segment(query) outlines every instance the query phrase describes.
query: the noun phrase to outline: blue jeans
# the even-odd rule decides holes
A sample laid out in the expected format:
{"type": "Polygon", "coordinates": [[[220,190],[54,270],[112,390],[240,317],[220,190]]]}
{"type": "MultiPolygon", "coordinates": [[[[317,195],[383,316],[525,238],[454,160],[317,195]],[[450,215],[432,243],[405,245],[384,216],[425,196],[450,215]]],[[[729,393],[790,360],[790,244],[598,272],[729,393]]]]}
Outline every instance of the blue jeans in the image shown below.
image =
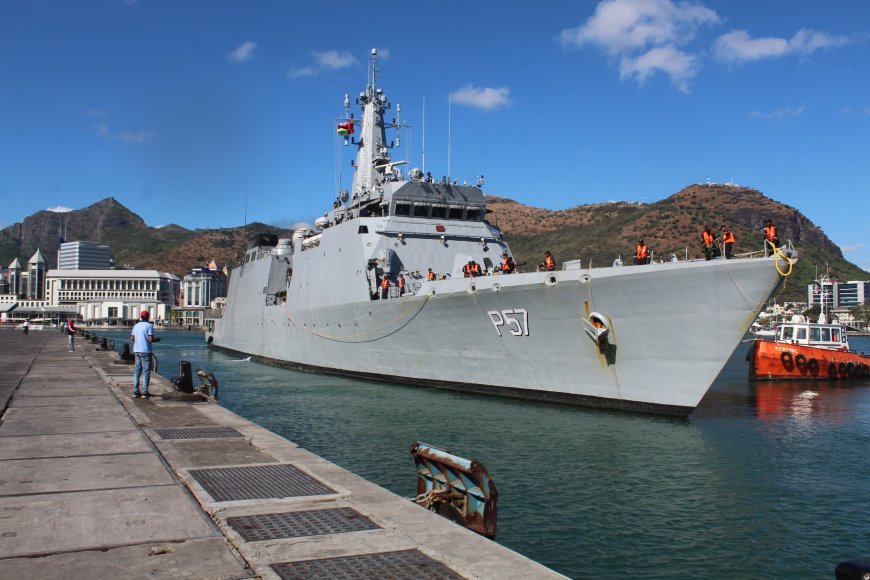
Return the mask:
{"type": "Polygon", "coordinates": [[[149,394],[149,388],[152,358],[152,353],[135,353],[134,386],[134,393],[140,392],[139,388],[140,382],[140,375],[144,374],[143,383],[143,394],[149,394]]]}
{"type": "Polygon", "coordinates": [[[74,342],[75,335],[73,334],[69,334],[68,337],[69,351],[71,352],[75,351],[74,342]]]}

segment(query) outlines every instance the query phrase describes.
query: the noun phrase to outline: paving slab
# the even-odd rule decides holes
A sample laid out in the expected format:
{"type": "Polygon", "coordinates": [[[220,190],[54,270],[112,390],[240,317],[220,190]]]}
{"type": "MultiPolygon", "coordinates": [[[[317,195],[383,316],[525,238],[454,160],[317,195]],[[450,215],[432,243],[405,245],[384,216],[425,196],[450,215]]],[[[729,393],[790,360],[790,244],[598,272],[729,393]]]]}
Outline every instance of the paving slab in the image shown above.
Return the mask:
{"type": "MultiPolygon", "coordinates": [[[[85,455],[137,453],[150,452],[152,448],[147,438],[139,430],[123,432],[81,433],[50,435],[12,436],[0,438],[0,460],[11,459],[30,459],[44,457],[71,457],[85,455]]],[[[0,464],[0,470],[4,466],[0,464]]]]}
{"type": "Polygon", "coordinates": [[[242,560],[229,549],[226,540],[222,537],[177,542],[149,543],[109,549],[69,552],[36,558],[17,558],[0,560],[0,578],[54,578],[93,579],[95,571],[99,571],[99,577],[108,579],[141,578],[164,580],[241,580],[254,577],[242,560]]]}
{"type": "Polygon", "coordinates": [[[105,395],[107,391],[102,385],[94,385],[94,381],[99,379],[93,379],[89,385],[83,383],[79,385],[73,384],[62,385],[50,384],[39,384],[31,382],[23,382],[19,390],[22,395],[32,396],[53,397],[70,397],[93,396],[105,395]]]}
{"type": "Polygon", "coordinates": [[[74,404],[62,405],[27,406],[19,407],[13,403],[6,413],[5,419],[26,419],[70,417],[100,417],[123,416],[127,414],[117,401],[105,404],[81,405],[76,398],[71,399],[74,404]]]}
{"type": "Polygon", "coordinates": [[[0,444],[4,436],[41,435],[71,433],[88,433],[112,431],[137,431],[138,428],[129,416],[113,416],[111,417],[89,417],[37,418],[27,419],[5,418],[0,426],[0,444]]]}
{"type": "Polygon", "coordinates": [[[176,484],[174,479],[156,456],[149,451],[143,453],[9,460],[3,462],[0,478],[0,496],[6,496],[60,492],[81,491],[176,484]]]}
{"type": "Polygon", "coordinates": [[[226,465],[229,456],[235,464],[255,464],[271,462],[276,462],[275,458],[253,446],[247,439],[237,440],[221,439],[223,440],[214,440],[178,441],[155,440],[155,444],[167,461],[175,467],[194,467],[226,465]]]}
{"type": "MultiPolygon", "coordinates": [[[[43,396],[32,394],[24,394],[19,391],[15,395],[11,404],[15,408],[47,406],[57,406],[59,401],[56,397],[65,396],[60,394],[49,396],[43,396]]],[[[117,404],[118,402],[116,397],[108,392],[102,395],[88,395],[76,396],[68,399],[68,404],[79,406],[117,404]]]]}
{"type": "Polygon", "coordinates": [[[175,542],[185,539],[218,537],[218,532],[194,505],[187,494],[178,486],[160,486],[124,489],[21,496],[0,498],[0,544],[3,558],[28,555],[35,556],[67,551],[104,548],[155,542],[175,542]]]}

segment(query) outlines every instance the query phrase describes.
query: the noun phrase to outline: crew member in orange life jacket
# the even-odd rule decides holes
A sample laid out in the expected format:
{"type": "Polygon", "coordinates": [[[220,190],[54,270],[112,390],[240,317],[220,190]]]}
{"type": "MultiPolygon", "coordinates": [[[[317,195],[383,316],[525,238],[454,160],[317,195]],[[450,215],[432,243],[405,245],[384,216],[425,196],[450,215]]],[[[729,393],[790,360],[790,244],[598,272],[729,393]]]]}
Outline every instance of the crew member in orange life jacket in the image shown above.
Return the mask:
{"type": "Polygon", "coordinates": [[[388,299],[389,282],[388,278],[385,273],[382,279],[381,286],[381,299],[388,299]]]}
{"type": "Polygon", "coordinates": [[[405,280],[402,274],[399,274],[397,281],[397,285],[399,290],[399,296],[403,296],[405,292],[405,280]]]}
{"type": "Polygon", "coordinates": [[[780,244],[779,242],[777,229],[771,219],[767,219],[765,224],[764,233],[764,237],[765,257],[774,253],[774,248],[778,248],[780,244]]]}
{"type": "Polygon", "coordinates": [[[556,268],[556,264],[554,259],[550,251],[545,251],[544,269],[547,271],[554,271],[556,268]]]}
{"type": "Polygon", "coordinates": [[[508,274],[512,273],[515,269],[515,262],[509,255],[505,253],[501,255],[503,259],[501,270],[503,274],[508,274]]]}
{"type": "Polygon", "coordinates": [[[432,270],[431,268],[428,268],[427,277],[427,281],[432,281],[436,280],[436,275],[432,270]]]}
{"type": "Polygon", "coordinates": [[[721,227],[723,246],[724,244],[724,253],[725,259],[731,259],[732,255],[733,246],[736,240],[730,228],[723,226],[721,227]]]}
{"type": "Polygon", "coordinates": [[[639,239],[636,247],[635,254],[634,262],[636,265],[643,264],[648,264],[650,261],[650,253],[648,247],[644,243],[643,239],[639,239]]]}
{"type": "Polygon", "coordinates": [[[709,225],[707,225],[702,233],[705,257],[706,260],[711,260],[714,256],[714,247],[715,237],[713,232],[709,225]]]}

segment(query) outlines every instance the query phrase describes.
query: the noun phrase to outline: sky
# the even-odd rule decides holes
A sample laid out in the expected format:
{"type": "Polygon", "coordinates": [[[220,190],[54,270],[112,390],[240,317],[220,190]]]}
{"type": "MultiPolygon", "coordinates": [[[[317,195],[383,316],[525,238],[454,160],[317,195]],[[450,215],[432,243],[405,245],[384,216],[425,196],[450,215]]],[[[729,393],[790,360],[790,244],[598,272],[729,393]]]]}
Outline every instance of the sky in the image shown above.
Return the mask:
{"type": "Polygon", "coordinates": [[[813,1],[535,0],[457,2],[424,0],[403,3],[168,0],[0,0],[0,228],[42,209],[65,212],[112,196],[154,227],[175,223],[191,229],[238,226],[255,220],[279,226],[313,220],[330,208],[339,186],[350,188],[353,147],[343,147],[336,134],[336,120],[344,115],[344,94],[355,96],[365,88],[371,48],[379,50],[378,84],[401,111],[400,122],[409,124],[391,157],[468,184],[484,174],[486,193],[553,210],[612,200],[655,202],[693,183],[730,182],[758,189],[770,198],[798,209],[832,238],[851,262],[870,271],[870,4],[864,0],[813,1]]]}

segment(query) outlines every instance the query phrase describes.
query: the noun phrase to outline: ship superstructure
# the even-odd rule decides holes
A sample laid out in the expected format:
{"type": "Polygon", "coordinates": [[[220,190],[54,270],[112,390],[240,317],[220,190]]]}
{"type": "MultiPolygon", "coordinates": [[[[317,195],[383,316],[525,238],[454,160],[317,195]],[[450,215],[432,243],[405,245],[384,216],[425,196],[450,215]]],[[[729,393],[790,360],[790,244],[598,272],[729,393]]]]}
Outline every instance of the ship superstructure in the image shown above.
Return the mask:
{"type": "Polygon", "coordinates": [[[367,87],[357,100],[363,112],[360,120],[347,115],[337,127],[357,148],[352,189],[339,192],[332,208],[309,229],[296,230],[289,240],[260,235],[251,241],[243,263],[232,272],[224,317],[217,321],[212,336],[213,345],[269,361],[327,372],[398,382],[684,416],[695,408],[776,286],[781,268],[790,261],[781,253],[769,258],[658,263],[632,267],[583,268],[579,260],[565,262],[559,270],[507,274],[501,267],[512,255],[498,228],[486,220],[486,198],[481,187],[435,180],[416,168],[404,175],[401,161],[392,161],[385,129],[401,127],[400,122],[384,123],[390,101],[376,84],[377,56],[373,49],[367,87]]]}

